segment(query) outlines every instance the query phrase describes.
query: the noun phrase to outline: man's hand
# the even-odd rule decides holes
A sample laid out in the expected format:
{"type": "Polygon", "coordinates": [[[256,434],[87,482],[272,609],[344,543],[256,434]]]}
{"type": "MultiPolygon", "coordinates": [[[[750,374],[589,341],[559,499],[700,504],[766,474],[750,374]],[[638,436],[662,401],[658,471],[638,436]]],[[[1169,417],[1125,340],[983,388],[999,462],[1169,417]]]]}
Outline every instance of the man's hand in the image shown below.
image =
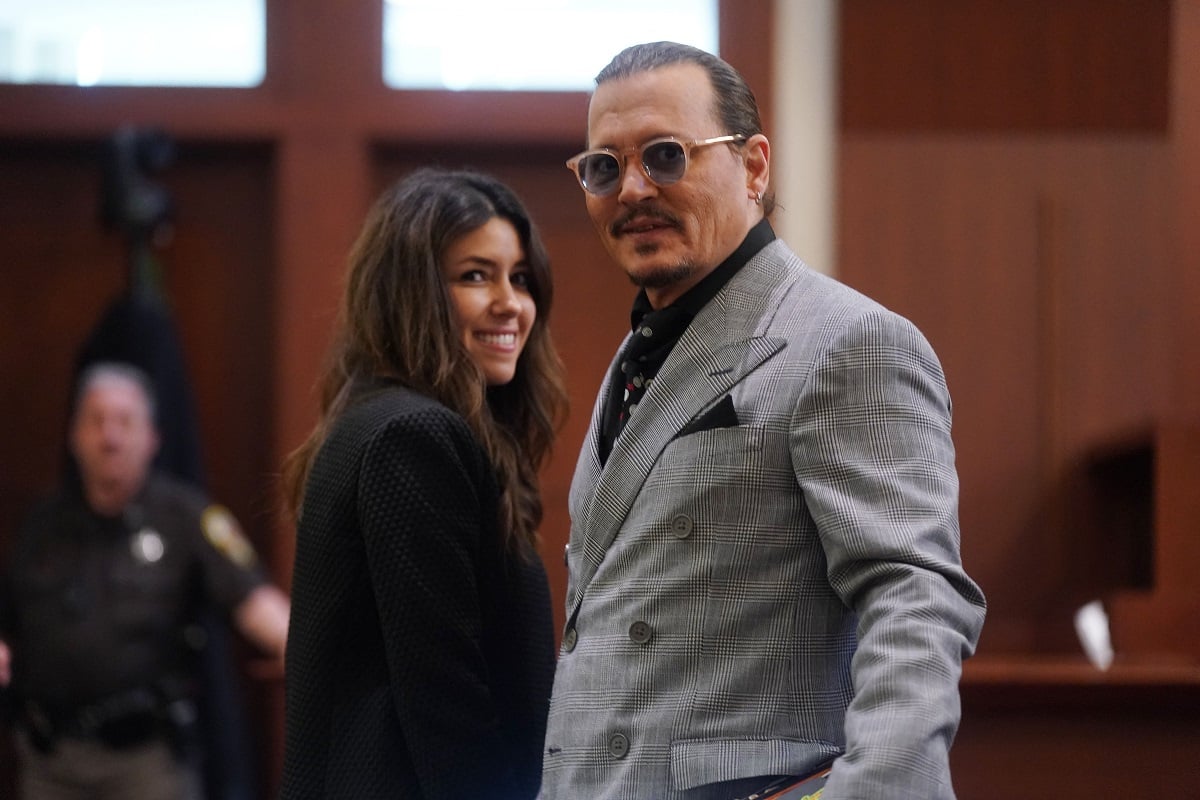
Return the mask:
{"type": "Polygon", "coordinates": [[[11,681],[11,651],[6,642],[0,639],[0,687],[6,687],[11,681]]]}
{"type": "Polygon", "coordinates": [[[281,590],[270,584],[264,584],[253,590],[235,610],[233,618],[236,629],[262,652],[281,663],[285,652],[290,611],[290,600],[281,590]]]}

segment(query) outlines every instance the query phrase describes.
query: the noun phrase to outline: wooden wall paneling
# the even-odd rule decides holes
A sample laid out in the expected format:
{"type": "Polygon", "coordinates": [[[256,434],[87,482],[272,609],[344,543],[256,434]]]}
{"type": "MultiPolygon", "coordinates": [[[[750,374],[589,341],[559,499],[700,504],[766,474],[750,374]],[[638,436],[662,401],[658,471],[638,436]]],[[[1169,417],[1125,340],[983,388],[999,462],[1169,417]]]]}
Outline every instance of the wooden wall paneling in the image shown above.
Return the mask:
{"type": "Polygon", "coordinates": [[[1183,425],[1166,422],[1151,428],[1144,444],[1150,461],[1145,471],[1149,480],[1137,489],[1145,494],[1131,499],[1144,502],[1148,525],[1153,533],[1152,547],[1146,555],[1151,565],[1145,585],[1118,588],[1104,597],[1109,611],[1114,646],[1121,660],[1137,662],[1156,661],[1189,663],[1194,665],[1200,683],[1200,593],[1196,589],[1196,573],[1200,563],[1200,540],[1195,535],[1200,509],[1200,424],[1183,425]]]}
{"type": "MultiPolygon", "coordinates": [[[[1043,351],[1047,392],[1041,407],[1044,493],[1047,500],[1046,533],[1057,552],[1061,573],[1045,620],[1042,647],[1077,651],[1070,614],[1081,604],[1151,579],[1148,568],[1155,533],[1149,519],[1116,521],[1119,507],[1108,501],[1120,484],[1098,494],[1095,455],[1101,450],[1145,435],[1164,412],[1170,364],[1165,356],[1167,333],[1162,314],[1165,281],[1171,265],[1168,146],[1156,138],[1110,140],[1076,139],[1047,143],[1047,160],[1034,186],[1040,202],[1054,209],[1050,228],[1039,233],[1046,240],[1038,270],[1044,277],[1041,299],[1053,322],[1044,328],[1043,351]]],[[[1138,480],[1130,473],[1120,483],[1138,480]]]]}
{"type": "Polygon", "coordinates": [[[0,392],[0,552],[6,552],[15,529],[34,501],[54,485],[63,467],[65,425],[74,357],[84,338],[108,304],[127,285],[125,252],[119,237],[105,234],[99,220],[100,148],[95,142],[17,142],[0,143],[0,274],[0,392]]]}
{"type": "Polygon", "coordinates": [[[1038,614],[1035,592],[1051,578],[1045,572],[1053,567],[1028,556],[1042,550],[1037,516],[1039,444],[1033,435],[1041,392],[1035,368],[1039,346],[1038,337],[1035,214],[1023,176],[1032,170],[1033,151],[1013,152],[1000,141],[968,143],[939,138],[844,136],[840,144],[838,245],[841,279],[912,319],[925,333],[942,361],[954,402],[964,560],[990,597],[991,608],[984,642],[1006,649],[1033,646],[1029,620],[1038,614]]]}
{"type": "Polygon", "coordinates": [[[720,55],[741,73],[754,93],[759,106],[764,130],[770,136],[773,129],[774,110],[771,105],[775,77],[773,67],[775,62],[773,28],[774,22],[773,7],[775,0],[723,0],[719,3],[720,55]]]}
{"type": "Polygon", "coordinates": [[[1160,412],[1167,365],[1162,355],[1165,331],[1158,321],[1170,238],[1164,224],[1168,165],[1165,145],[1155,140],[1015,142],[932,137],[847,137],[842,142],[839,239],[843,279],[913,319],[926,333],[942,359],[955,402],[964,556],[992,602],[984,645],[1001,650],[1076,650],[1069,612],[1122,575],[1103,568],[1106,541],[1098,541],[1071,489],[1089,446],[1143,426],[1160,412]]]}
{"type": "Polygon", "coordinates": [[[942,355],[955,399],[961,477],[964,557],[992,601],[979,655],[965,665],[962,724],[951,756],[959,798],[1082,796],[1106,793],[1190,796],[1200,791],[1195,760],[1199,687],[1195,535],[1200,464],[1195,423],[1200,417],[1200,269],[1200,168],[1200,85],[1194,79],[1200,40],[1200,4],[1190,1],[1149,4],[919,1],[902,6],[877,0],[842,1],[842,137],[839,239],[845,278],[917,320],[942,355]],[[1085,662],[1070,629],[1070,610],[1091,596],[1109,606],[1118,656],[1114,669],[1102,673],[1085,662]],[[930,230],[961,228],[941,242],[930,230]],[[950,298],[976,314],[943,305],[950,298]],[[985,360],[1006,346],[1008,358],[985,360]]]}
{"type": "Polygon", "coordinates": [[[1058,365],[1063,383],[1069,388],[1061,424],[1072,429],[1066,438],[1076,445],[1093,442],[1162,417],[1165,409],[1169,363],[1164,315],[1167,281],[1173,265],[1172,187],[1169,144],[1162,137],[1124,137],[1117,139],[1087,138],[1051,142],[1039,190],[1056,202],[1060,210],[1055,247],[1062,261],[1051,267],[1061,271],[1055,302],[1064,320],[1059,336],[1063,354],[1058,365]]]}
{"type": "Polygon", "coordinates": [[[1170,687],[1152,694],[1158,701],[1147,701],[1144,693],[1124,697],[1122,703],[1108,703],[1113,687],[1106,686],[1080,695],[1091,707],[1061,705],[1059,697],[1074,690],[1068,685],[1047,690],[1036,685],[1022,688],[1004,708],[982,706],[976,702],[977,689],[964,686],[964,717],[950,757],[954,784],[958,800],[1002,800],[1015,795],[1036,800],[1097,797],[1151,797],[1192,798],[1200,791],[1200,760],[1196,760],[1196,726],[1200,713],[1194,688],[1184,693],[1170,687]]]}
{"type": "Polygon", "coordinates": [[[272,136],[287,120],[287,107],[262,89],[232,89],[98,86],[92,87],[0,84],[0,139],[50,140],[62,138],[102,139],[123,124],[160,125],[176,136],[223,141],[261,141],[272,136]]]}
{"type": "MultiPolygon", "coordinates": [[[[274,149],[266,143],[182,143],[178,163],[162,177],[173,191],[179,209],[174,240],[162,254],[166,290],[181,336],[195,395],[208,485],[213,497],[231,507],[262,557],[266,574],[279,583],[286,574],[276,556],[275,521],[278,517],[276,486],[277,465],[270,435],[277,406],[274,345],[276,261],[274,149]]],[[[245,675],[242,688],[259,764],[273,764],[278,747],[276,725],[282,704],[281,687],[274,679],[264,681],[245,675]]],[[[271,790],[274,771],[262,768],[258,776],[264,797],[271,790]]],[[[250,649],[239,644],[234,651],[242,662],[252,657],[250,649]]]]}
{"type": "Polygon", "coordinates": [[[1091,130],[1164,132],[1168,123],[1171,1],[1164,0],[1130,3],[1119,0],[968,0],[913,0],[902,4],[885,0],[842,0],[841,6],[841,119],[845,131],[933,132],[938,131],[1014,132],[1091,130]]]}
{"type": "MultiPolygon", "coordinates": [[[[274,379],[276,403],[273,416],[272,461],[278,470],[287,454],[302,443],[316,420],[318,395],[316,383],[327,352],[340,298],[345,259],[369,204],[369,156],[354,136],[322,135],[322,131],[296,133],[281,143],[277,155],[276,189],[279,199],[276,248],[280,259],[274,288],[274,328],[270,336],[276,357],[274,379]]],[[[290,574],[294,553],[294,532],[289,514],[279,513],[273,554],[276,563],[284,568],[283,583],[290,588],[290,574]]]]}
{"type": "MultiPolygon", "coordinates": [[[[1175,254],[1178,266],[1170,273],[1169,302],[1164,309],[1173,333],[1169,351],[1174,365],[1171,388],[1171,417],[1181,423],[1192,424],[1200,419],[1200,265],[1200,112],[1200,38],[1200,4],[1194,0],[1179,0],[1173,4],[1171,137],[1174,144],[1172,152],[1174,181],[1172,195],[1175,201],[1171,216],[1177,243],[1175,254]]],[[[1200,464],[1194,470],[1200,481],[1200,464]]]]}
{"type": "Polygon", "coordinates": [[[174,239],[158,256],[164,272],[164,289],[183,341],[189,374],[194,385],[208,485],[213,496],[230,505],[261,552],[269,555],[275,507],[272,488],[275,470],[269,441],[261,433],[271,427],[275,397],[272,382],[272,286],[274,281],[273,220],[274,207],[271,150],[264,145],[182,144],[178,163],[161,178],[171,188],[178,208],[174,239]]]}
{"type": "MultiPolygon", "coordinates": [[[[271,168],[269,149],[258,145],[218,146],[180,142],[176,161],[153,179],[169,190],[176,208],[175,235],[154,253],[162,271],[164,292],[181,340],[193,390],[205,470],[211,495],[230,507],[260,550],[269,553],[274,514],[271,441],[264,434],[273,416],[270,285],[273,278],[271,168]]],[[[7,376],[0,398],[4,421],[0,428],[0,542],[6,548],[19,521],[35,499],[55,485],[61,473],[72,370],[78,349],[111,302],[128,289],[127,250],[118,233],[105,231],[100,222],[101,139],[75,138],[32,142],[0,142],[0,231],[0,263],[4,288],[0,298],[0,374],[7,376]]],[[[269,732],[259,726],[260,742],[269,739],[269,732]]]]}
{"type": "MultiPolygon", "coordinates": [[[[60,469],[71,372],[76,352],[107,306],[128,288],[127,253],[119,233],[104,231],[99,218],[101,152],[99,141],[0,146],[6,179],[0,186],[0,229],[7,231],[2,244],[4,271],[3,314],[5,375],[21,376],[6,383],[3,458],[13,459],[0,474],[14,483],[3,495],[3,524],[10,531],[30,500],[53,486],[60,469]]],[[[163,271],[165,293],[183,343],[195,391],[210,488],[248,524],[257,544],[263,546],[264,487],[269,451],[259,434],[270,418],[269,345],[270,214],[268,168],[264,153],[235,148],[233,152],[183,146],[176,164],[155,178],[171,192],[177,209],[175,238],[154,253],[163,271]]]]}

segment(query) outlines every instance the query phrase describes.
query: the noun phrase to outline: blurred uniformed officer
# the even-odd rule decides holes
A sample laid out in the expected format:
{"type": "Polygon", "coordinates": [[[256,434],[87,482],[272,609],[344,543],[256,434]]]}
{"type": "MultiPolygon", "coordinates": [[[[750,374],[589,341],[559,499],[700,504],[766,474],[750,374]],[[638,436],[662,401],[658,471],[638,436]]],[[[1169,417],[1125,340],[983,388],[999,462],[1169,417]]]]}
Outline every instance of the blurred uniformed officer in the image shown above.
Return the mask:
{"type": "Polygon", "coordinates": [[[70,448],[79,468],[79,486],[66,486],[31,512],[15,544],[0,604],[0,686],[10,682],[20,727],[17,743],[21,767],[20,787],[24,800],[64,800],[68,798],[171,800],[201,798],[199,771],[187,744],[195,714],[196,653],[204,644],[196,640],[195,612],[207,603],[227,612],[236,630],[271,657],[283,659],[290,605],[284,593],[264,580],[252,548],[227,510],[207,502],[198,490],[151,471],[158,444],[153,393],[145,374],[124,364],[96,363],[80,375],[70,427],[70,448]]]}

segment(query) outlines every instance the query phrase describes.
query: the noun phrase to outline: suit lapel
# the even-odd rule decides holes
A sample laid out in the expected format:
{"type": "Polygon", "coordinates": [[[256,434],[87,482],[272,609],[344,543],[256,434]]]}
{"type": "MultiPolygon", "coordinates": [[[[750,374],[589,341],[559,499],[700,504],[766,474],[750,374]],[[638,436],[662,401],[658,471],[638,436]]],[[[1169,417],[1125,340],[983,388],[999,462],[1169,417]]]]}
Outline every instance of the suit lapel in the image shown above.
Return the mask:
{"type": "MultiPolygon", "coordinates": [[[[574,527],[586,529],[592,503],[602,467],[599,456],[599,443],[606,400],[611,389],[617,359],[615,355],[600,386],[593,408],[591,419],[577,462],[569,494],[568,504],[574,527]]],[[[618,354],[624,349],[626,341],[622,341],[618,354]]]]}
{"type": "Polygon", "coordinates": [[[580,491],[571,506],[584,512],[574,523],[583,531],[575,594],[576,604],[598,568],[662,451],[689,421],[722,396],[758,366],[785,346],[785,340],[757,335],[779,304],[784,270],[782,259],[770,257],[778,245],[771,245],[751,260],[695,319],[678,342],[615,444],[602,468],[597,455],[599,416],[609,381],[605,381],[577,469],[574,491],[580,491]]]}

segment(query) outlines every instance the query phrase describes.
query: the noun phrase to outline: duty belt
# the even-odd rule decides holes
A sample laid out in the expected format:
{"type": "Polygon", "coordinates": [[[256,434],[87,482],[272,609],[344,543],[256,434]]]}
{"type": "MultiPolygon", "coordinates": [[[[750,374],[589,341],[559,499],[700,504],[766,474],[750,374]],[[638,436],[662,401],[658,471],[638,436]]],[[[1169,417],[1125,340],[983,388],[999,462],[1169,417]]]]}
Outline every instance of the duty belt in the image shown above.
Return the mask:
{"type": "Polygon", "coordinates": [[[30,699],[25,702],[25,719],[35,744],[45,751],[51,749],[59,738],[93,739],[117,748],[137,745],[163,735],[166,727],[166,704],[160,693],[148,688],[137,688],[107,696],[99,700],[65,711],[50,708],[30,699]]]}

